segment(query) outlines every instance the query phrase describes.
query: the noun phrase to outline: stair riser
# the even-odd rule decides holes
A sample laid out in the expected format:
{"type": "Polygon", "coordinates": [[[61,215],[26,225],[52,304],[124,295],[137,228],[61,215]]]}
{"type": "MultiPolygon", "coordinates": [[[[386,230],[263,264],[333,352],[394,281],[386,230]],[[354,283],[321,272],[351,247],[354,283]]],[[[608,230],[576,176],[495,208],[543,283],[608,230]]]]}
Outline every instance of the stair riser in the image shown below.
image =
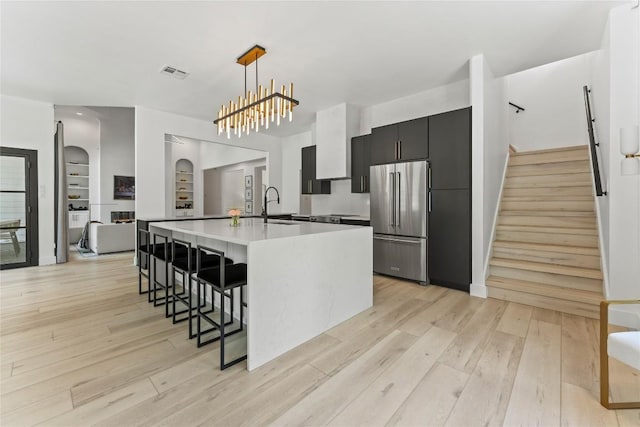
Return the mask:
{"type": "Polygon", "coordinates": [[[499,248],[497,247],[493,249],[493,256],[495,257],[514,260],[527,261],[582,268],[591,269],[600,269],[600,256],[594,256],[553,252],[510,249],[499,248]]]}
{"type": "Polygon", "coordinates": [[[517,210],[500,210],[500,216],[530,216],[553,217],[582,217],[595,218],[595,212],[591,211],[549,211],[517,210]]]}
{"type": "Polygon", "coordinates": [[[598,292],[583,291],[573,289],[569,290],[565,288],[559,288],[552,285],[546,285],[537,283],[518,281],[511,279],[507,279],[495,276],[489,276],[486,281],[486,285],[493,288],[502,289],[514,292],[519,292],[527,294],[533,294],[555,299],[573,301],[594,306],[598,306],[603,299],[602,293],[598,292]]]}
{"type": "Polygon", "coordinates": [[[540,295],[530,294],[487,286],[488,297],[529,305],[541,308],[548,309],[591,318],[599,319],[599,309],[597,305],[593,305],[576,302],[545,297],[540,295]]]}
{"type": "Polygon", "coordinates": [[[595,229],[596,225],[596,220],[595,216],[591,217],[556,217],[534,216],[506,216],[500,215],[498,221],[498,225],[529,226],[551,227],[574,228],[590,228],[595,229]]]}
{"type": "Polygon", "coordinates": [[[589,161],[585,160],[577,161],[539,164],[519,165],[513,165],[511,161],[507,172],[507,177],[522,176],[536,176],[554,174],[586,173],[590,173],[590,168],[589,161]]]}
{"type": "Polygon", "coordinates": [[[491,266],[491,274],[496,276],[545,284],[557,286],[563,288],[584,290],[594,292],[602,292],[602,280],[577,277],[550,273],[530,271],[505,267],[491,266]]]}
{"type": "Polygon", "coordinates": [[[503,197],[524,197],[547,196],[554,196],[561,197],[565,196],[569,197],[576,196],[588,196],[593,197],[593,193],[591,185],[586,185],[582,186],[556,187],[534,187],[512,188],[503,188],[503,197]]]}
{"type": "Polygon", "coordinates": [[[577,211],[594,212],[594,203],[592,200],[588,201],[542,201],[528,202],[520,201],[514,202],[503,200],[501,204],[501,210],[504,211],[512,210],[521,211],[577,211]]]}
{"type": "Polygon", "coordinates": [[[587,173],[577,173],[575,174],[552,175],[536,176],[508,177],[505,180],[505,188],[528,188],[551,187],[585,187],[590,185],[591,181],[591,176],[587,173]]]}
{"type": "Polygon", "coordinates": [[[509,162],[510,166],[525,165],[548,163],[554,163],[574,161],[589,161],[589,155],[586,146],[584,149],[562,151],[542,153],[537,153],[527,154],[521,153],[511,156],[509,162]]]}
{"type": "Polygon", "coordinates": [[[546,244],[542,244],[518,242],[508,242],[496,240],[494,243],[494,248],[501,248],[514,249],[538,251],[547,251],[560,253],[577,254],[595,256],[599,256],[600,253],[598,248],[591,248],[571,246],[555,246],[546,244]]]}
{"type": "Polygon", "coordinates": [[[496,240],[505,241],[559,245],[598,248],[598,236],[588,236],[552,233],[518,232],[496,230],[496,240]]]}
{"type": "Polygon", "coordinates": [[[546,262],[542,263],[538,263],[505,259],[494,256],[490,262],[491,267],[503,267],[538,272],[543,272],[567,276],[571,276],[583,278],[597,279],[602,280],[602,274],[600,269],[590,269],[575,267],[565,266],[546,262]]]}

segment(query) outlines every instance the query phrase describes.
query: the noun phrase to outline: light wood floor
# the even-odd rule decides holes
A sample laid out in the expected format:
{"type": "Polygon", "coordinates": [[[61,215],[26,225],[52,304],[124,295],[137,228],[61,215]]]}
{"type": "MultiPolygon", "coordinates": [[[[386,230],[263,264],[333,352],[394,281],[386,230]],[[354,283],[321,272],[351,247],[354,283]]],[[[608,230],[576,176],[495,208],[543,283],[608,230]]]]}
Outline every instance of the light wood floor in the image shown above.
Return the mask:
{"type": "MultiPolygon", "coordinates": [[[[73,259],[69,264],[1,272],[1,426],[44,425],[48,426],[219,425],[445,425],[449,426],[556,425],[640,425],[640,410],[607,411],[598,404],[598,328],[595,320],[492,299],[479,299],[460,292],[433,286],[426,287],[382,277],[375,277],[374,307],[251,373],[241,363],[221,373],[217,365],[218,346],[196,349],[194,342],[186,339],[186,324],[174,325],[137,293],[137,270],[131,265],[132,253],[73,259]]],[[[613,397],[640,400],[640,373],[612,362],[613,397]]]]}

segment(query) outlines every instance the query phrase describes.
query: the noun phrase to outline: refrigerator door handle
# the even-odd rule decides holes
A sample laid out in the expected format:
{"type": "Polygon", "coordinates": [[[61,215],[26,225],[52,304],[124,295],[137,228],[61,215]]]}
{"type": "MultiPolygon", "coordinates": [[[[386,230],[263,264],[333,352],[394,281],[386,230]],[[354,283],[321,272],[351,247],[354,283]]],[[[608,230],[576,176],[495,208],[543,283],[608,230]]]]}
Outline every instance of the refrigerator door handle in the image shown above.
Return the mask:
{"type": "Polygon", "coordinates": [[[401,176],[400,172],[397,172],[397,176],[396,189],[397,193],[396,198],[396,207],[397,211],[396,218],[395,223],[396,221],[396,226],[400,227],[401,207],[401,176]]]}
{"type": "Polygon", "coordinates": [[[390,237],[385,237],[374,235],[374,240],[381,240],[386,241],[404,243],[415,244],[419,244],[423,243],[420,241],[423,239],[413,239],[411,240],[398,238],[390,237]]]}
{"type": "Polygon", "coordinates": [[[395,173],[391,172],[389,174],[389,183],[391,187],[391,191],[389,192],[390,196],[390,201],[389,199],[391,211],[391,221],[390,226],[394,227],[395,225],[395,173]]]}
{"type": "Polygon", "coordinates": [[[432,210],[432,193],[433,192],[429,191],[428,198],[428,212],[430,213],[432,210]]]}

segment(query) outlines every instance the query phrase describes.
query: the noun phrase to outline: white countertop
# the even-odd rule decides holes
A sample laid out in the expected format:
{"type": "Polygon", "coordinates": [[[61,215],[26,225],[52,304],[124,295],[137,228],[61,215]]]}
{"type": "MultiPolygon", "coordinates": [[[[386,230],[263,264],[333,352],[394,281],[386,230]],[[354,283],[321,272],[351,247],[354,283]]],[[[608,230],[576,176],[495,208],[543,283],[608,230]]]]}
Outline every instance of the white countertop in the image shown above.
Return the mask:
{"type": "Polygon", "coordinates": [[[288,238],[305,235],[336,232],[363,228],[360,226],[341,225],[324,223],[291,221],[271,219],[265,225],[262,218],[241,218],[239,227],[230,226],[230,218],[219,219],[157,222],[149,225],[162,229],[244,245],[258,241],[288,238]]]}

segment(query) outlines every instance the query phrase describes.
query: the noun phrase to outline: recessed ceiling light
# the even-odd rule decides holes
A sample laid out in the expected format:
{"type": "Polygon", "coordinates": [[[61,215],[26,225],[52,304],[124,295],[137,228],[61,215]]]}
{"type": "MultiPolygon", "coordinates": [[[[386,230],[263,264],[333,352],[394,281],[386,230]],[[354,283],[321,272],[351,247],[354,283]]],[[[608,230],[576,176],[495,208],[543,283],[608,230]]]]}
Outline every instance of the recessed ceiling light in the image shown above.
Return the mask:
{"type": "Polygon", "coordinates": [[[82,116],[84,114],[81,112],[76,112],[76,115],[82,116]]]}

